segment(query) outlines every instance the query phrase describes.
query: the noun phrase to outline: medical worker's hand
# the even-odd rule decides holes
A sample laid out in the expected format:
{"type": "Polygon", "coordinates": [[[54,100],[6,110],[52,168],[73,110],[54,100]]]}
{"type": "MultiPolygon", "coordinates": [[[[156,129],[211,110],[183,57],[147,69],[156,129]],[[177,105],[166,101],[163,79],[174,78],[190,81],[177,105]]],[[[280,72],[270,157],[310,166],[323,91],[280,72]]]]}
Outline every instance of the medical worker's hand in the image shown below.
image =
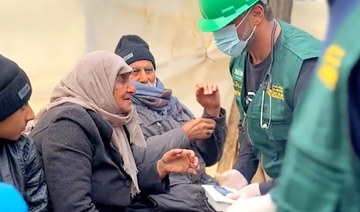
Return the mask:
{"type": "Polygon", "coordinates": [[[262,196],[261,195],[259,187],[259,183],[253,183],[244,187],[236,192],[232,193],[227,195],[227,197],[232,199],[235,200],[241,199],[245,199],[258,196],[262,196]]]}
{"type": "Polygon", "coordinates": [[[275,212],[276,210],[276,205],[272,200],[272,199],[269,193],[267,195],[256,197],[245,199],[240,199],[238,200],[227,209],[226,212],[240,212],[238,211],[245,212],[275,212]]]}
{"type": "Polygon", "coordinates": [[[219,117],[220,111],[220,95],[217,84],[205,83],[197,83],[196,86],[196,98],[199,103],[199,104],[203,106],[205,111],[212,117],[219,117]]]}
{"type": "Polygon", "coordinates": [[[200,167],[198,158],[196,156],[194,152],[194,151],[186,149],[172,149],[164,154],[161,159],[157,162],[157,170],[161,179],[163,179],[167,174],[172,173],[185,173],[196,174],[200,167]]]}
{"type": "Polygon", "coordinates": [[[245,177],[238,171],[234,169],[229,170],[221,174],[219,173],[215,173],[215,177],[219,182],[221,185],[226,187],[233,188],[237,190],[239,190],[244,187],[248,185],[248,183],[245,177]]]}

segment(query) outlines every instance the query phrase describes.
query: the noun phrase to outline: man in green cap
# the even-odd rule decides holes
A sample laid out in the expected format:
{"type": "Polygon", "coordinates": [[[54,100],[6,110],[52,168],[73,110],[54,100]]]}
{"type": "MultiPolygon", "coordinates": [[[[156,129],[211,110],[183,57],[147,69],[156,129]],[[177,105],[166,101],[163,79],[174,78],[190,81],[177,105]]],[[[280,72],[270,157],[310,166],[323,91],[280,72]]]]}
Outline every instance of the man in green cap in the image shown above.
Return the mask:
{"type": "Polygon", "coordinates": [[[235,188],[239,190],[232,198],[245,198],[265,194],[276,184],[274,179],[278,178],[283,160],[287,141],[289,128],[292,121],[293,112],[309,79],[312,75],[318,58],[321,52],[321,42],[305,32],[286,23],[273,19],[272,14],[267,1],[253,0],[199,0],[202,17],[197,25],[203,32],[213,32],[215,43],[219,50],[231,57],[230,70],[233,80],[236,102],[242,118],[239,125],[240,131],[239,138],[241,142],[238,159],[232,170],[226,172],[218,176],[224,186],[235,188]],[[256,170],[260,161],[266,175],[267,182],[258,184],[249,184],[256,170]]]}

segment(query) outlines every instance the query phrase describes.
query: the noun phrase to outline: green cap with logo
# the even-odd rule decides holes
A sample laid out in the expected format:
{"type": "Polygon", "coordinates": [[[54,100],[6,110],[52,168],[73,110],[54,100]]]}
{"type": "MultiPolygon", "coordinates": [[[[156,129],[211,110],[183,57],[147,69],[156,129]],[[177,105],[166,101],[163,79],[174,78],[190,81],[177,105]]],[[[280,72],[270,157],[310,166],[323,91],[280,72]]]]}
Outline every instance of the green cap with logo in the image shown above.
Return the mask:
{"type": "Polygon", "coordinates": [[[250,8],[256,3],[261,0],[199,0],[199,5],[202,16],[198,23],[198,27],[201,31],[206,32],[213,32],[218,30],[224,27],[240,15],[246,11],[250,8]]]}

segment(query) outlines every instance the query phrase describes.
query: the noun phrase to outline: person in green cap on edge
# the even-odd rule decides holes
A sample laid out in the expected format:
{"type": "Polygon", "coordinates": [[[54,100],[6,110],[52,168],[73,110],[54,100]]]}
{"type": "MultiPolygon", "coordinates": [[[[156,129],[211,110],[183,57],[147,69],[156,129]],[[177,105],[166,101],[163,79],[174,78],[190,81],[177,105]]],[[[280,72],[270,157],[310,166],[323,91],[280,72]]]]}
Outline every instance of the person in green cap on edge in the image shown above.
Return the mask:
{"type": "Polygon", "coordinates": [[[357,39],[360,32],[360,1],[356,0],[329,0],[330,15],[329,26],[325,42],[325,47],[314,76],[311,80],[302,101],[294,115],[294,124],[291,128],[289,136],[289,142],[278,185],[268,195],[252,198],[242,201],[238,201],[229,208],[228,212],[235,212],[239,211],[246,212],[252,211],[271,212],[275,211],[282,212],[288,211],[292,212],[296,211],[307,212],[319,211],[324,212],[356,212],[360,211],[360,160],[360,72],[360,44],[357,39]]]}
{"type": "Polygon", "coordinates": [[[205,32],[213,32],[215,43],[219,50],[231,57],[230,70],[233,80],[236,102],[242,118],[239,125],[240,152],[237,161],[232,169],[222,174],[217,174],[217,178],[221,181],[223,186],[232,187],[239,191],[229,196],[234,199],[240,198],[242,199],[265,194],[276,185],[276,180],[279,176],[285,152],[289,129],[292,122],[293,113],[301,99],[302,92],[313,74],[317,59],[321,53],[321,42],[305,32],[286,23],[273,19],[271,10],[267,1],[253,0],[199,0],[200,9],[202,16],[198,24],[199,29],[205,32]],[[263,168],[266,176],[266,183],[249,184],[257,169],[259,161],[263,168]]]}

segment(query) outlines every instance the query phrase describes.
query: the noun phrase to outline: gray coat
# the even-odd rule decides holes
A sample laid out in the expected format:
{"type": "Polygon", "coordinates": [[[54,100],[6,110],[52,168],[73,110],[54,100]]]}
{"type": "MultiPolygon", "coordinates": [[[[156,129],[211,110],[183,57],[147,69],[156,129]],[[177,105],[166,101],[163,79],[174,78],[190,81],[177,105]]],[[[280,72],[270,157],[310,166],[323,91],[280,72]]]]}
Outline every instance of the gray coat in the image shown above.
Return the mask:
{"type": "MultiPolygon", "coordinates": [[[[216,180],[205,173],[205,166],[210,166],[214,164],[220,159],[227,131],[225,120],[225,110],[221,108],[221,113],[219,118],[215,118],[216,123],[216,127],[212,136],[208,139],[191,142],[181,128],[184,123],[193,119],[194,117],[190,111],[183,105],[184,110],[182,114],[182,120],[178,121],[174,120],[171,116],[164,116],[154,112],[145,106],[140,105],[136,105],[140,120],[140,125],[147,142],[147,147],[146,160],[155,160],[161,156],[164,152],[174,148],[185,148],[194,150],[197,154],[201,163],[201,169],[197,175],[193,176],[189,174],[170,174],[170,192],[165,194],[149,195],[158,204],[157,211],[210,211],[203,187],[202,189],[201,184],[217,184],[216,180]]],[[[202,117],[208,117],[205,112],[202,117]]]]}
{"type": "MultiPolygon", "coordinates": [[[[123,169],[121,165],[123,162],[117,150],[110,143],[110,139],[112,135],[112,128],[109,123],[93,111],[84,109],[83,107],[69,103],[51,109],[42,116],[30,134],[34,139],[44,161],[45,175],[48,186],[51,203],[54,211],[62,212],[83,211],[91,212],[104,211],[108,212],[112,211],[116,212],[129,211],[128,207],[132,201],[130,195],[130,178],[123,169]]],[[[144,163],[144,152],[135,157],[139,172],[138,177],[140,189],[145,192],[167,192],[168,180],[165,184],[159,178],[156,168],[156,163],[144,163]]],[[[149,207],[145,203],[143,207],[149,207]]],[[[135,151],[142,153],[139,149],[135,151]]],[[[135,147],[131,146],[134,152],[135,147]]]]}

